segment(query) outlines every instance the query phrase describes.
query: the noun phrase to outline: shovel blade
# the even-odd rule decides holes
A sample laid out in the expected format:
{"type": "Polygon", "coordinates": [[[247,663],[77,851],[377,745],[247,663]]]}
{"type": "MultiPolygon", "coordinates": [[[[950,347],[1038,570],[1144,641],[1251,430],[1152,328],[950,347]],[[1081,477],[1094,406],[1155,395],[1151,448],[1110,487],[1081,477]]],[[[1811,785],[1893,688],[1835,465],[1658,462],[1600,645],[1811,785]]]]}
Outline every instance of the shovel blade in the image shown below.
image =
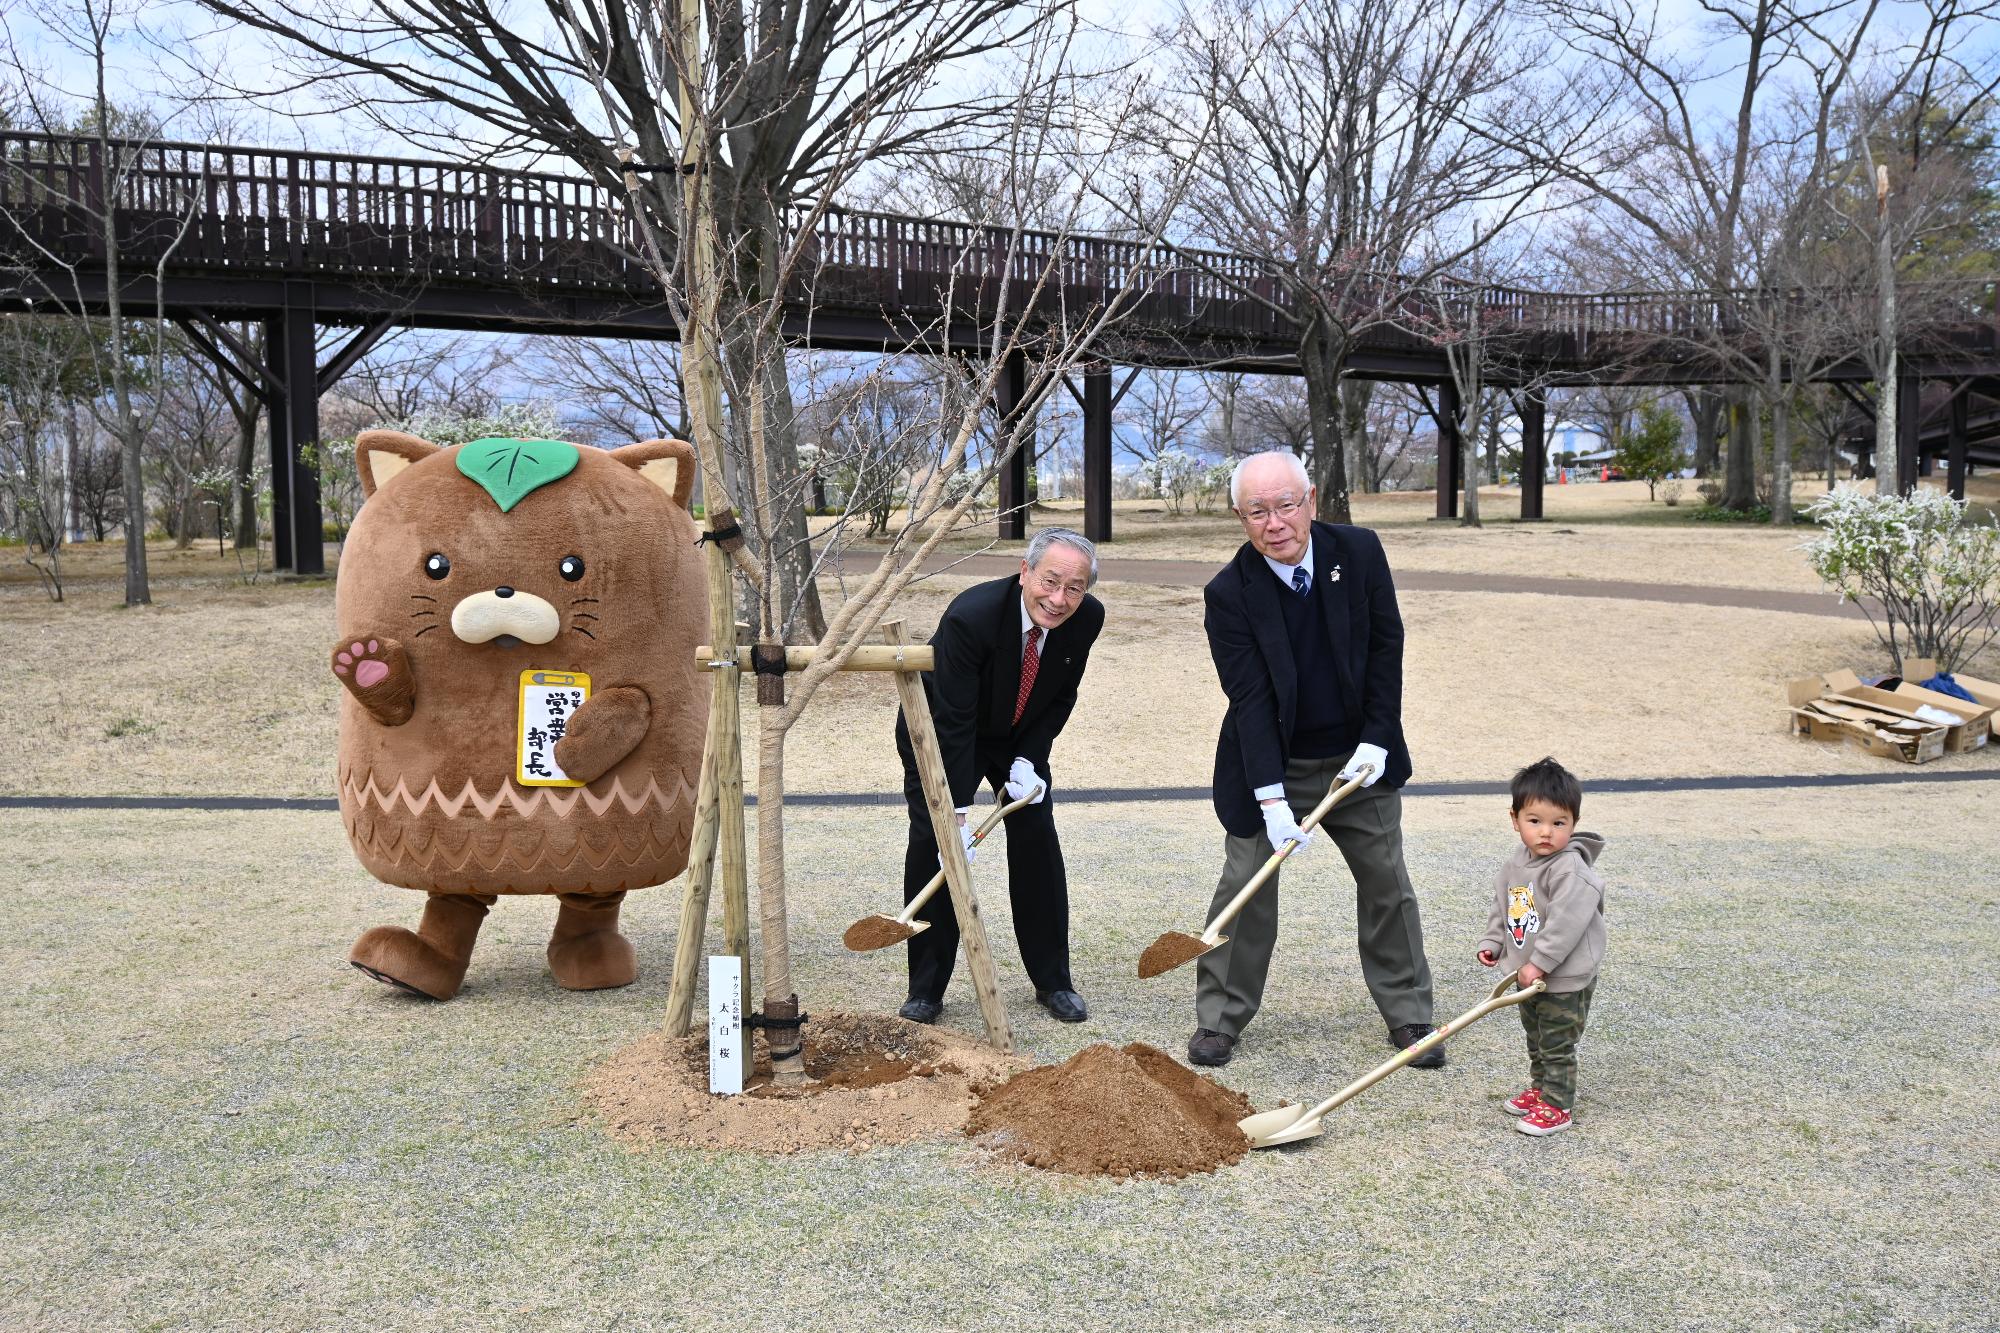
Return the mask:
{"type": "Polygon", "coordinates": [[[1185,964],[1227,941],[1228,936],[1219,936],[1213,945],[1200,936],[1176,931],[1170,931],[1163,934],[1145,949],[1138,962],[1138,976],[1143,979],[1156,977],[1185,964]]]}
{"type": "Polygon", "coordinates": [[[1308,1117],[1309,1108],[1302,1106],[1286,1106],[1248,1116],[1238,1121],[1238,1127],[1250,1141],[1250,1146],[1254,1148],[1273,1146],[1315,1136],[1322,1132],[1322,1121],[1317,1117],[1308,1117]]]}
{"type": "Polygon", "coordinates": [[[931,926],[929,922],[920,920],[907,923],[886,915],[876,914],[861,919],[850,926],[843,936],[843,943],[850,951],[867,952],[881,949],[905,941],[931,926]]]}

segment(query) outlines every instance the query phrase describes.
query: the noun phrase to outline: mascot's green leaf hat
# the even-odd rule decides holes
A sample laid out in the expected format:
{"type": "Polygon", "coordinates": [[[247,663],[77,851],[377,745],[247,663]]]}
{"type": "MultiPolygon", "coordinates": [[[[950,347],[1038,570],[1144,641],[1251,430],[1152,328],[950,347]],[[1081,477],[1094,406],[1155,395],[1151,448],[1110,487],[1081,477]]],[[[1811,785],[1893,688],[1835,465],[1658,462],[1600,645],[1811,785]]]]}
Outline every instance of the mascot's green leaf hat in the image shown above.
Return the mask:
{"type": "Polygon", "coordinates": [[[483,487],[506,513],[534,490],[567,476],[579,463],[579,451],[576,445],[558,441],[487,437],[465,444],[456,455],[457,470],[483,487]]]}

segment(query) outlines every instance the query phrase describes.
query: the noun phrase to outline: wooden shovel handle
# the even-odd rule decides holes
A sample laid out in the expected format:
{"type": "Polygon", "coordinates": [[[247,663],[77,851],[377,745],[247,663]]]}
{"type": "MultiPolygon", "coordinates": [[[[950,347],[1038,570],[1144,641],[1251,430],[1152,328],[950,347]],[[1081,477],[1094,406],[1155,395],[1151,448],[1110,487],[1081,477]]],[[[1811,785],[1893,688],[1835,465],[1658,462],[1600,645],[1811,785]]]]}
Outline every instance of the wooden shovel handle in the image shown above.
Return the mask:
{"type": "Polygon", "coordinates": [[[1444,1040],[1499,1009],[1524,1002],[1546,991],[1546,982],[1538,980],[1528,987],[1507,994],[1518,978],[1518,972],[1509,974],[1496,985],[1488,998],[1451,1021],[1436,1028],[1432,1034],[1406,1048],[1299,1117],[1297,1124],[1319,1119],[1392,1073],[1410,1063],[1444,1040]]]}
{"type": "MultiPolygon", "coordinates": [[[[1250,899],[1275,872],[1279,866],[1301,842],[1288,839],[1284,846],[1273,853],[1258,872],[1208,925],[1201,938],[1205,944],[1212,946],[1218,942],[1221,932],[1241,911],[1250,899]]],[[[1330,791],[1300,825],[1302,832],[1310,832],[1341,800],[1366,781],[1374,771],[1374,766],[1363,764],[1352,778],[1330,791]]]]}
{"type": "MultiPolygon", "coordinates": [[[[972,842],[973,847],[979,845],[985,838],[1004,818],[1031,803],[1044,791],[1044,785],[1037,781],[1035,789],[1025,796],[1003,805],[997,798],[990,814],[975,831],[972,842]]],[[[941,867],[935,875],[896,919],[900,924],[909,925],[915,916],[946,881],[945,873],[941,867]]]]}

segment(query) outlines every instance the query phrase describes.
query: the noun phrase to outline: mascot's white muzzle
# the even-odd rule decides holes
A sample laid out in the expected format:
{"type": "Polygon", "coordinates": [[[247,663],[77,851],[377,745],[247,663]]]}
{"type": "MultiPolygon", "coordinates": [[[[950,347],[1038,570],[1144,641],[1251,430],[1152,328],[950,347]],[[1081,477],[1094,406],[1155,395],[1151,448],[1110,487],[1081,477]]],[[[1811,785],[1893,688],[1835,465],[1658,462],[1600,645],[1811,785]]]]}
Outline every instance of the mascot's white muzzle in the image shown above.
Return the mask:
{"type": "Polygon", "coordinates": [[[451,628],[459,639],[467,643],[482,643],[497,640],[500,647],[512,647],[519,643],[545,644],[555,639],[561,628],[561,617],[552,605],[540,597],[504,586],[466,597],[457,604],[451,615],[451,628]]]}

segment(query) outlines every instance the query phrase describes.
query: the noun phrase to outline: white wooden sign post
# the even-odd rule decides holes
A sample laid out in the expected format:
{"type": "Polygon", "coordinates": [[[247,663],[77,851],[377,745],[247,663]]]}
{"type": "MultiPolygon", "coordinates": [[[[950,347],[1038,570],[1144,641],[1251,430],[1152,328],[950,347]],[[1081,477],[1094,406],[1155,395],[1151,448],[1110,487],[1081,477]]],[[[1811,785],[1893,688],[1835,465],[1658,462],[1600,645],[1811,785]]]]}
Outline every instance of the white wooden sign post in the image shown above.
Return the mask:
{"type": "Polygon", "coordinates": [[[711,1093],[735,1095],[742,1092],[751,1067],[750,1036],[743,1024],[745,977],[745,959],[737,956],[709,956],[709,1071],[711,1093]]]}

